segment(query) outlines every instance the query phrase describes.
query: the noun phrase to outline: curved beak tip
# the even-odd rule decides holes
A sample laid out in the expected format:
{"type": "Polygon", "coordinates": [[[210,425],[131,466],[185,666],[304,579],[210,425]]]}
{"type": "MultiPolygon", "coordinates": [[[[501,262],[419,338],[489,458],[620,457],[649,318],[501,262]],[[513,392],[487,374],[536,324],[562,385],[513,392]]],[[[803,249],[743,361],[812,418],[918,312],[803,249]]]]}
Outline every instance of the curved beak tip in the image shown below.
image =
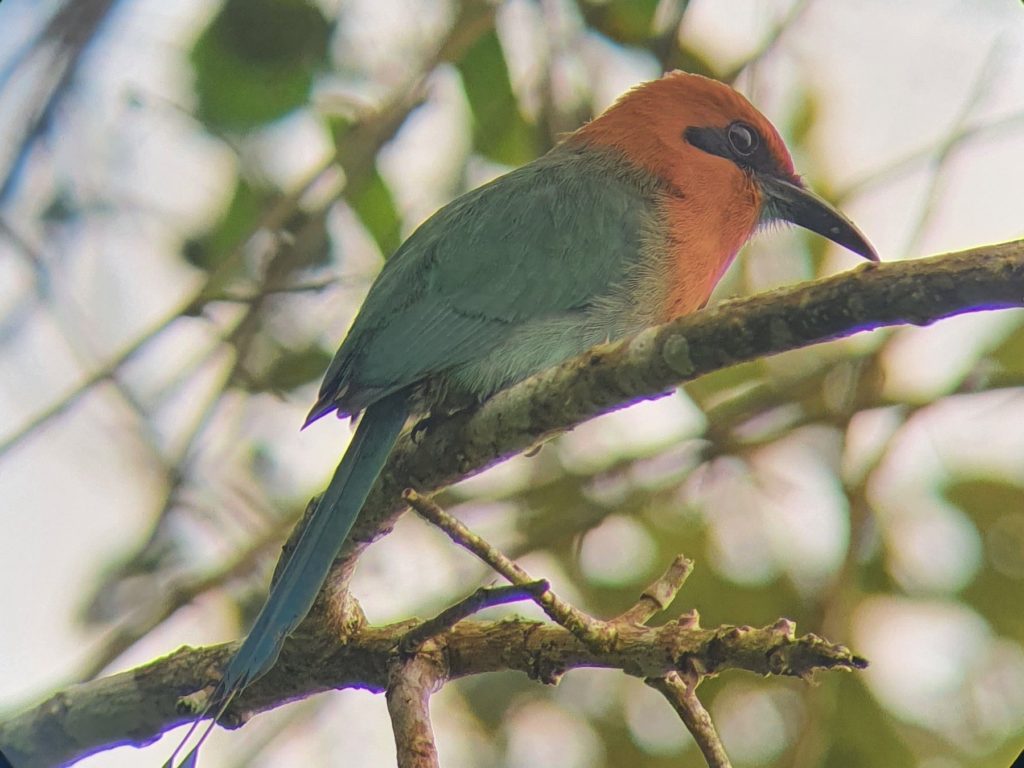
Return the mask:
{"type": "Polygon", "coordinates": [[[879,262],[880,259],[877,252],[871,244],[853,224],[847,220],[848,227],[834,225],[829,228],[829,233],[825,234],[827,238],[855,253],[865,259],[872,262],[879,262]]]}
{"type": "Polygon", "coordinates": [[[761,179],[761,187],[770,207],[771,215],[787,221],[819,234],[872,262],[880,261],[877,252],[853,222],[828,202],[803,186],[784,179],[769,176],[761,179]]]}

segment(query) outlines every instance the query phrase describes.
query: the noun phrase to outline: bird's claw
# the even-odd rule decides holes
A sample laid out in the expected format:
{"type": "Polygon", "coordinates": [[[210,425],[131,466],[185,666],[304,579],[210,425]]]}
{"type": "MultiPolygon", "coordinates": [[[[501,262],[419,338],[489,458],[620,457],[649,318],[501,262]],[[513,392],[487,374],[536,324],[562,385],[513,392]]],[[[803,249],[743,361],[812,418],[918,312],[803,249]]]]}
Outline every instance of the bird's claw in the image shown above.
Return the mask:
{"type": "Polygon", "coordinates": [[[412,428],[410,433],[410,437],[414,445],[421,444],[426,435],[434,425],[437,417],[430,415],[418,421],[412,428]]]}

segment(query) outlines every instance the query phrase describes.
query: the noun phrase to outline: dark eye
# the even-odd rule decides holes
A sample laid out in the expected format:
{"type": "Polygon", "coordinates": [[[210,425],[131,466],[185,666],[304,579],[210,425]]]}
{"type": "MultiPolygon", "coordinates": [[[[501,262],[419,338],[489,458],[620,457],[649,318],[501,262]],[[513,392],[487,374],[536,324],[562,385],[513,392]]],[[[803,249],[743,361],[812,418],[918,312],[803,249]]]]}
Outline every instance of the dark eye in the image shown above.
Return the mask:
{"type": "Polygon", "coordinates": [[[741,122],[734,122],[727,127],[727,137],[732,148],[739,156],[749,156],[757,149],[759,142],[759,138],[755,130],[749,126],[741,122]]]}

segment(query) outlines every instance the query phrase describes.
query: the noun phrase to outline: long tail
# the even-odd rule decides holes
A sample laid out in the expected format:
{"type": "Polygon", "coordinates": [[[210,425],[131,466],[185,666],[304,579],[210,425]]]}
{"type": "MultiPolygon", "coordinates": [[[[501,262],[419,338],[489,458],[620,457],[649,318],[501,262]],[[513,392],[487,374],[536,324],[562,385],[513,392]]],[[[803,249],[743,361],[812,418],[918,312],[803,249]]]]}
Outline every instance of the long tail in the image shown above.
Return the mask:
{"type": "MultiPolygon", "coordinates": [[[[349,447],[301,533],[296,544],[249,633],[228,664],[211,700],[211,706],[219,706],[221,714],[236,695],[272,668],[287,637],[308,613],[342,544],[345,540],[401,431],[408,417],[409,409],[406,393],[398,392],[368,407],[361,420],[349,447]]],[[[189,740],[197,725],[209,712],[209,707],[198,719],[164,767],[170,768],[177,754],[189,740]]],[[[198,749],[209,732],[208,728],[180,765],[194,766],[198,749]]]]}

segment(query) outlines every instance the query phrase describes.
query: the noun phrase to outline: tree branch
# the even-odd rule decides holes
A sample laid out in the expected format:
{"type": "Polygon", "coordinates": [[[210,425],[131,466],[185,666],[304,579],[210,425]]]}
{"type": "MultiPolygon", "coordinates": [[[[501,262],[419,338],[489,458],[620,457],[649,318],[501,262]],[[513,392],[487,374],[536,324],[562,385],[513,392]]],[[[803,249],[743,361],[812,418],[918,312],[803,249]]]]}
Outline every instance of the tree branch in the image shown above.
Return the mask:
{"type": "Polygon", "coordinates": [[[524,600],[536,599],[550,588],[545,579],[521,584],[498,587],[481,587],[467,597],[446,609],[433,618],[419,623],[402,638],[401,650],[406,653],[415,653],[428,641],[439,634],[448,631],[458,623],[471,615],[487,608],[524,600]]]}
{"type": "Polygon", "coordinates": [[[678,555],[663,574],[644,591],[636,604],[613,620],[614,623],[645,625],[653,616],[669,607],[693,569],[693,562],[682,555],[678,555]]]}
{"type": "MultiPolygon", "coordinates": [[[[524,620],[464,621],[431,641],[430,656],[445,659],[447,680],[497,671],[520,671],[541,682],[556,682],[566,670],[588,667],[613,668],[638,677],[662,677],[674,671],[705,676],[732,669],[805,678],[817,669],[861,669],[866,663],[846,649],[810,634],[797,638],[791,621],[760,628],[725,626],[713,629],[699,628],[689,615],[657,627],[618,627],[616,647],[599,653],[560,626],[524,620]]],[[[136,669],[66,688],[42,703],[0,724],[0,747],[17,768],[35,768],[73,761],[115,745],[145,746],[162,732],[190,720],[194,713],[177,710],[176,703],[183,694],[203,688],[213,678],[237,646],[229,643],[200,649],[186,648],[136,669]]],[[[393,681],[394,664],[409,659],[401,650],[401,642],[411,626],[405,622],[385,627],[363,627],[325,653],[325,645],[309,637],[293,640],[293,651],[239,697],[221,724],[237,728],[256,713],[330,689],[359,688],[383,693],[393,681]]]]}
{"type": "MultiPolygon", "coordinates": [[[[527,572],[482,538],[475,534],[429,499],[408,489],[402,496],[419,514],[446,533],[455,543],[467,549],[514,585],[522,588],[537,583],[527,572]]],[[[598,650],[611,648],[615,638],[615,629],[611,625],[596,619],[577,609],[547,588],[535,595],[534,600],[552,620],[570,631],[584,642],[598,650]]]]}
{"type": "MultiPolygon", "coordinates": [[[[415,442],[407,437],[400,440],[341,554],[305,629],[287,645],[276,668],[245,692],[231,714],[236,724],[250,714],[329,688],[360,687],[381,691],[388,686],[388,661],[410,626],[376,628],[364,626],[347,593],[347,581],[363,548],[388,531],[404,508],[400,495],[409,486],[427,494],[482,470],[578,423],[637,401],[658,397],[680,383],[733,364],[880,327],[908,323],[922,325],[960,313],[1024,305],[1024,240],[925,259],[868,266],[830,278],[721,305],[595,350],[504,391],[476,409],[445,420],[415,442]],[[324,633],[306,631],[310,626],[326,628],[324,633]]],[[[847,650],[810,635],[795,640],[789,621],[762,629],[740,628],[699,629],[689,619],[655,628],[618,626],[616,646],[601,654],[561,628],[530,622],[462,622],[442,637],[451,678],[501,669],[519,670],[541,680],[554,679],[563,670],[580,666],[614,667],[642,677],[661,677],[684,668],[703,674],[730,668],[805,677],[815,668],[856,668],[864,664],[847,650]]],[[[17,766],[67,761],[116,744],[143,743],[190,716],[176,710],[178,698],[213,681],[234,644],[183,650],[135,670],[66,689],[44,703],[0,725],[0,744],[17,766]]]]}
{"type": "MultiPolygon", "coordinates": [[[[602,622],[575,608],[544,588],[533,597],[551,618],[597,652],[611,650],[617,641],[619,624],[642,626],[657,613],[670,605],[692,570],[693,563],[679,554],[663,575],[644,591],[636,604],[612,621],[602,622]]],[[[679,672],[673,671],[664,676],[647,678],[645,682],[663,694],[673,706],[701,749],[710,768],[731,768],[731,764],[709,715],[695,694],[696,687],[707,673],[696,660],[686,659],[687,677],[685,683],[679,672]]],[[[455,542],[470,551],[515,585],[524,587],[531,583],[526,572],[497,549],[448,514],[437,503],[408,489],[403,496],[417,513],[441,529],[455,542]]],[[[416,739],[423,741],[421,726],[409,734],[410,741],[405,748],[413,753],[403,761],[400,753],[399,766],[421,766],[431,768],[432,762],[417,763],[413,760],[424,751],[414,749],[416,739]]],[[[699,618],[695,610],[676,620],[676,627],[695,628],[699,626],[699,618]]],[[[784,619],[773,628],[789,636],[794,630],[792,624],[784,619]]],[[[426,693],[419,698],[425,710],[426,693]]],[[[395,724],[396,738],[400,743],[397,720],[395,724]]]]}
{"type": "Polygon", "coordinates": [[[679,673],[672,672],[664,677],[646,679],[647,685],[662,693],[673,707],[695,739],[710,768],[731,768],[731,764],[709,714],[697,697],[695,692],[696,684],[686,682],[679,673]]]}
{"type": "Polygon", "coordinates": [[[396,661],[393,666],[386,698],[396,744],[397,768],[439,768],[438,755],[429,712],[429,697],[439,689],[445,680],[442,666],[436,657],[420,653],[406,661],[396,661]]]}
{"type": "Polygon", "coordinates": [[[336,562],[335,584],[342,587],[363,547],[391,529],[404,507],[400,496],[407,487],[428,494],[477,473],[543,440],[594,417],[645,399],[659,398],[679,384],[735,364],[839,338],[874,328],[903,324],[926,325],[946,317],[976,311],[1024,306],[1024,239],[925,259],[865,265],[843,274],[722,304],[646,331],[623,341],[604,345],[499,393],[476,409],[442,421],[414,442],[407,437],[400,440],[336,562]]]}

